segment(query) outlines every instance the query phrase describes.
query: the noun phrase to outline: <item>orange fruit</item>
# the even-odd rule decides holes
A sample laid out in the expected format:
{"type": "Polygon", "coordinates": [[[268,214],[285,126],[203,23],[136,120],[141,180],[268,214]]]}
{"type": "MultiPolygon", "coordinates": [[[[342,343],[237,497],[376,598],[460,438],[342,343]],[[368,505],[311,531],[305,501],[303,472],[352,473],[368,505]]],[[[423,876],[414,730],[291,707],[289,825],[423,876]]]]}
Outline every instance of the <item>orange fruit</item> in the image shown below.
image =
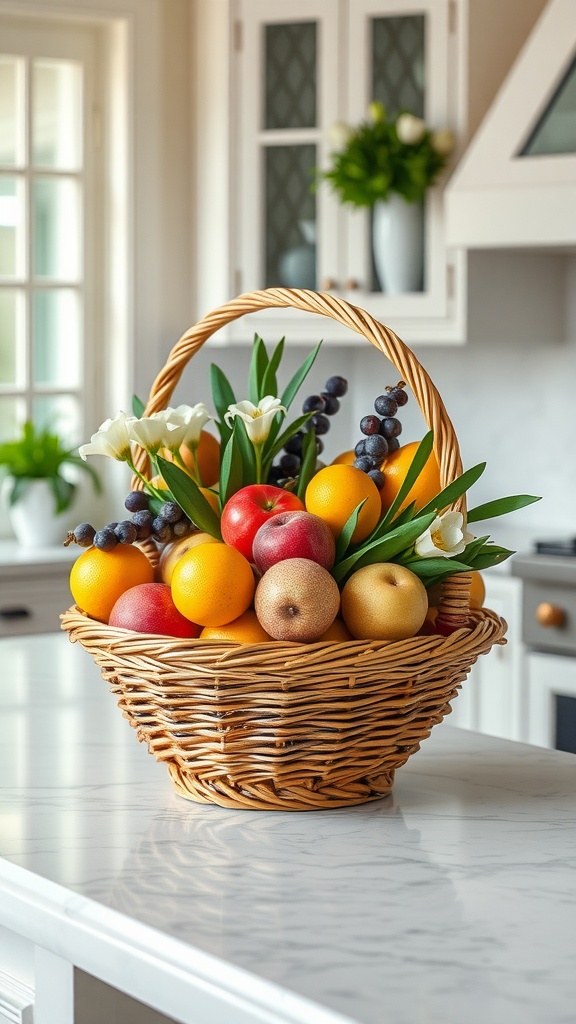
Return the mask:
{"type": "Polygon", "coordinates": [[[332,461],[332,465],[342,464],[347,465],[352,465],[356,458],[356,454],[354,450],[349,450],[341,453],[332,461]]]}
{"type": "Polygon", "coordinates": [[[200,639],[232,641],[244,644],[255,644],[265,642],[272,642],[272,638],[261,625],[253,609],[249,609],[236,619],[220,626],[205,626],[200,633],[200,639]]]}
{"type": "MultiPolygon", "coordinates": [[[[211,487],[218,482],[220,469],[220,445],[218,439],[208,431],[202,430],[199,443],[194,456],[188,447],[184,445],[180,448],[180,455],[191,476],[195,467],[194,458],[196,459],[196,469],[202,483],[203,487],[211,487]]],[[[169,452],[165,452],[165,458],[169,461],[175,461],[169,452]]]]}
{"type": "Polygon", "coordinates": [[[342,619],[338,615],[327,630],[320,636],[319,641],[324,642],[345,642],[353,639],[352,635],[342,619]]]}
{"type": "Polygon", "coordinates": [[[473,570],[470,590],[469,603],[471,609],[479,609],[483,607],[486,594],[486,590],[484,581],[479,571],[473,570]]]}
{"type": "Polygon", "coordinates": [[[173,570],[176,563],[185,552],[195,547],[199,544],[208,543],[218,543],[217,539],[207,533],[200,531],[196,531],[178,539],[170,542],[165,545],[161,552],[156,572],[156,577],[160,581],[170,585],[173,570]]]}
{"type": "Polygon", "coordinates": [[[151,583],[154,578],[154,567],[141,549],[133,545],[120,544],[110,551],[103,551],[95,547],[90,547],[77,558],[72,567],[70,575],[70,589],[75,603],[91,618],[107,623],[113,607],[118,599],[126,590],[143,583],[151,583]]]}
{"type": "Polygon", "coordinates": [[[170,588],[167,584],[160,582],[140,584],[125,591],[114,604],[109,619],[109,625],[143,633],[189,639],[198,637],[200,627],[187,619],[176,609],[172,600],[170,588]]]}
{"type": "MultiPolygon", "coordinates": [[[[388,510],[396,497],[405,478],[420,442],[409,442],[387,456],[382,464],[381,469],[384,475],[384,483],[380,491],[380,495],[383,513],[388,510]]],[[[422,508],[441,491],[440,473],[435,454],[431,453],[414,485],[400,506],[398,512],[402,510],[414,501],[416,510],[422,508]]]]}
{"type": "Polygon", "coordinates": [[[338,464],[325,467],[317,472],[309,482],[305,495],[305,506],[308,511],[318,516],[326,522],[336,537],[340,534],[348,518],[359,503],[366,499],[359,515],[357,525],[352,536],[352,541],[356,543],[366,538],[373,530],[381,516],[381,504],[378,489],[371,479],[362,471],[350,465],[338,464]]]}
{"type": "Polygon", "coordinates": [[[249,562],[238,550],[221,542],[200,544],[185,553],[177,562],[173,569],[171,583],[172,597],[177,608],[186,618],[203,626],[220,626],[231,622],[247,610],[251,603],[255,587],[254,575],[249,562]]]}
{"type": "Polygon", "coordinates": [[[220,517],[220,512],[219,497],[217,493],[207,487],[201,486],[199,490],[210,505],[215,513],[220,517]]]}

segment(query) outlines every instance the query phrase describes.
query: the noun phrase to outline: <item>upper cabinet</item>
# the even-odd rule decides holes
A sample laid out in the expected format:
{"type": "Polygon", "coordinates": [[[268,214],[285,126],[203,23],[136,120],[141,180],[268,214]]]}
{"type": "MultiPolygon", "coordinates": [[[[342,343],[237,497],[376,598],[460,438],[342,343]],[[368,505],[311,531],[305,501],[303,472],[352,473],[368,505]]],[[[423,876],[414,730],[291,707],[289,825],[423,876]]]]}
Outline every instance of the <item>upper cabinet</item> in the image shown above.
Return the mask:
{"type": "MultiPolygon", "coordinates": [[[[491,99],[544,0],[522,0],[520,13],[511,17],[519,0],[211,0],[210,5],[195,2],[197,131],[198,303],[200,314],[241,292],[282,285],[329,291],[365,308],[409,343],[460,343],[466,339],[467,257],[464,248],[446,245],[444,191],[450,172],[491,99]],[[408,290],[390,295],[380,285],[372,257],[370,210],[341,205],[326,184],[314,188],[315,169],[326,167],[333,142],[333,127],[339,122],[356,125],[366,117],[370,101],[379,99],[392,114],[407,108],[434,129],[451,128],[458,143],[449,167],[437,184],[428,190],[423,207],[422,278],[408,290]],[[468,89],[472,69],[482,68],[473,99],[468,89]]],[[[247,317],[225,329],[225,338],[248,340],[256,329],[266,338],[285,333],[287,315],[269,311],[247,317]]],[[[350,333],[333,322],[289,314],[291,338],[351,342],[350,333]]]]}
{"type": "Polygon", "coordinates": [[[447,234],[451,244],[471,248],[502,247],[575,247],[576,241],[576,0],[550,0],[456,171],[446,192],[447,234]]]}

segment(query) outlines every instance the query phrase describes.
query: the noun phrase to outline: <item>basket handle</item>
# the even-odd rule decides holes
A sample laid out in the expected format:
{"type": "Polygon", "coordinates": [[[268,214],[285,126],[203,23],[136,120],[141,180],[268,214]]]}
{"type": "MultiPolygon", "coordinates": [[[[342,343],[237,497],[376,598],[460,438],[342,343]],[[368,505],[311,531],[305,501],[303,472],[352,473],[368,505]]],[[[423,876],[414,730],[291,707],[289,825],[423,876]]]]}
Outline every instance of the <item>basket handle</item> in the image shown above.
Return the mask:
{"type": "MultiPolygon", "coordinates": [[[[364,310],[330,294],[298,289],[274,288],[244,294],[209,313],[181,336],[169,354],[165,365],[153,383],[146,407],[145,416],[165,409],[188,362],[209,337],[228,324],[244,315],[269,308],[292,308],[329,317],[364,337],[384,354],[394,365],[415,396],[428,427],[434,431],[434,448],[439,467],[442,487],[446,486],[462,473],[462,463],[456,433],[437,390],[414,354],[391,329],[382,325],[364,310]]],[[[140,472],[146,472],[147,456],[143,450],[137,450],[135,463],[140,472]]],[[[454,506],[465,513],[464,495],[454,506]]]]}

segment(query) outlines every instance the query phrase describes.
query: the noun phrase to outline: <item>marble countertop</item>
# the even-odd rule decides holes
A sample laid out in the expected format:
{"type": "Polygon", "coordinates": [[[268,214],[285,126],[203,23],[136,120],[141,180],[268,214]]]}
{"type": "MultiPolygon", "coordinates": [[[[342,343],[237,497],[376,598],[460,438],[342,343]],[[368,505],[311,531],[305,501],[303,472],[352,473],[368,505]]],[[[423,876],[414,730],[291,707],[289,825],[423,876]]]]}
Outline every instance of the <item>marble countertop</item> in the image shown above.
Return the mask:
{"type": "Polygon", "coordinates": [[[0,730],[0,923],[180,1021],[286,1024],[462,1024],[566,1024],[574,1020],[576,997],[576,756],[479,736],[441,724],[398,774],[393,794],[382,801],[350,809],[305,813],[236,811],[186,802],[173,792],[165,766],[156,763],[122,717],[90,657],[63,634],[0,640],[2,672],[0,730]]]}

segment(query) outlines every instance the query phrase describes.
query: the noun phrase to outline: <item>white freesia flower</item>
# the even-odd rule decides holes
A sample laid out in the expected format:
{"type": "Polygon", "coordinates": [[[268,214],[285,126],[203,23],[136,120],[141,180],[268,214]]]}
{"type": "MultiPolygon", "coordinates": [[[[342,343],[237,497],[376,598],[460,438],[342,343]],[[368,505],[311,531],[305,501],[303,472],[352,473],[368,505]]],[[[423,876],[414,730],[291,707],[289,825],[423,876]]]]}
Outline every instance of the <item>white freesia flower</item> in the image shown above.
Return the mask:
{"type": "Polygon", "coordinates": [[[287,412],[286,408],[281,405],[281,400],[272,396],[266,396],[260,400],[257,406],[246,400],[229,406],[224,418],[227,425],[231,427],[231,421],[238,415],[245,424],[249,439],[256,445],[261,445],[268,437],[275,415],[279,412],[287,412]]]}
{"type": "Polygon", "coordinates": [[[421,558],[440,557],[449,558],[461,553],[474,537],[464,528],[463,513],[456,511],[447,511],[435,519],[427,530],[419,536],[415,543],[415,551],[421,558]]]}
{"type": "Polygon", "coordinates": [[[347,145],[353,133],[353,129],[349,125],[342,121],[337,121],[331,125],[328,132],[328,136],[330,147],[337,151],[343,150],[347,145]]]}
{"type": "Polygon", "coordinates": [[[202,430],[205,425],[212,417],[204,403],[198,403],[194,406],[182,405],[175,408],[169,408],[160,412],[153,414],[153,418],[161,419],[168,424],[181,428],[181,439],[176,443],[176,434],[170,434],[170,448],[179,447],[184,444],[192,451],[199,445],[202,430]]]}
{"type": "Polygon", "coordinates": [[[182,425],[171,424],[156,416],[152,416],[134,420],[129,427],[130,437],[150,454],[155,455],[163,448],[171,449],[179,448],[186,428],[182,425]]]}
{"type": "Polygon", "coordinates": [[[454,148],[455,144],[454,134],[448,129],[434,131],[431,136],[431,145],[436,152],[442,156],[448,156],[454,148]]]}
{"type": "Polygon", "coordinates": [[[426,127],[425,122],[420,118],[408,112],[400,114],[396,122],[396,132],[399,140],[406,145],[413,145],[419,143],[425,133],[426,127]]]}
{"type": "Polygon", "coordinates": [[[90,443],[83,445],[79,448],[79,453],[82,459],[86,461],[88,455],[104,455],[120,461],[130,462],[132,453],[130,443],[131,437],[130,433],[131,425],[136,421],[136,417],[121,412],[113,419],[107,419],[91,437],[90,443]]]}

